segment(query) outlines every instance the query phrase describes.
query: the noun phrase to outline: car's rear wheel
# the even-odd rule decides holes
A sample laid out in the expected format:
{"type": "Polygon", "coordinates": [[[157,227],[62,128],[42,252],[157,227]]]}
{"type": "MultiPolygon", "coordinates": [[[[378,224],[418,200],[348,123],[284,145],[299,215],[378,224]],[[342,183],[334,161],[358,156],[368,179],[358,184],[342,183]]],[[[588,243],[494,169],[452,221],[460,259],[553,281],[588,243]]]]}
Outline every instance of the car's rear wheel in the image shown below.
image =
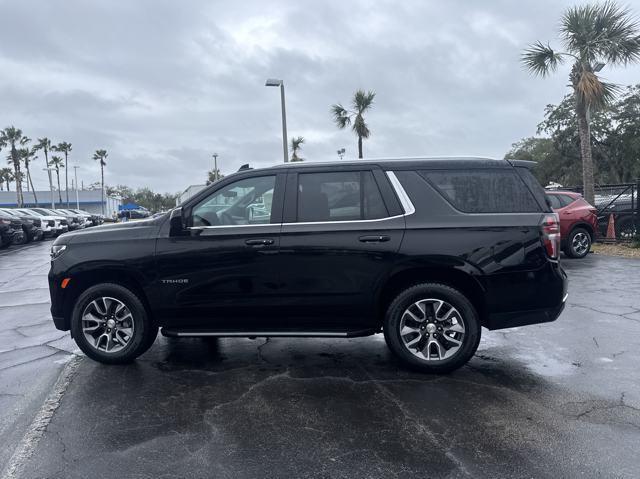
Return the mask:
{"type": "Polygon", "coordinates": [[[142,302],[134,292],[120,285],[111,283],[102,283],[89,288],[81,294],[74,305],[71,321],[72,334],[79,347],[86,355],[95,360],[107,364],[120,364],[130,362],[143,353],[150,347],[158,332],[157,326],[152,323],[142,302]]]}
{"type": "Polygon", "coordinates": [[[448,373],[464,365],[473,355],[477,349],[481,334],[481,326],[477,313],[469,300],[459,291],[449,286],[436,283],[425,283],[410,287],[399,294],[387,309],[384,325],[385,339],[392,352],[406,364],[421,371],[431,373],[448,373]]]}
{"type": "Polygon", "coordinates": [[[566,243],[565,252],[566,255],[572,258],[583,258],[589,253],[592,242],[591,236],[586,229],[578,227],[573,229],[569,235],[566,243]]]}

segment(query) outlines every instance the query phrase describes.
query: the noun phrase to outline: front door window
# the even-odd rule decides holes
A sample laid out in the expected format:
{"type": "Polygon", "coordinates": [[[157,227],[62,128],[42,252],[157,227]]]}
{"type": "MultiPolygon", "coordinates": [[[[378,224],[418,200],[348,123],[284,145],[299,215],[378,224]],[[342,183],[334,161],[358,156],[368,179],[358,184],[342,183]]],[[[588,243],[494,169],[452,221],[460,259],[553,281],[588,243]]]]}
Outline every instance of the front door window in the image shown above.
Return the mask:
{"type": "Polygon", "coordinates": [[[197,227],[264,224],[270,223],[275,182],[275,175],[243,179],[230,184],[217,191],[195,206],[192,215],[193,219],[192,226],[197,227]]]}

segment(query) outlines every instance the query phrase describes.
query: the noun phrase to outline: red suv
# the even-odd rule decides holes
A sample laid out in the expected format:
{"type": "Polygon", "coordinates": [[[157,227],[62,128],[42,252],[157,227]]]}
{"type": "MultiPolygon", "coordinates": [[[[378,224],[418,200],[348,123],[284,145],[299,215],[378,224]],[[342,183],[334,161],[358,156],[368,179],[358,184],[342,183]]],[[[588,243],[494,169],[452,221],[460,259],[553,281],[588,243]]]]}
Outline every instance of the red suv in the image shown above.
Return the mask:
{"type": "Polygon", "coordinates": [[[589,252],[597,230],[597,210],[584,199],[579,193],[564,191],[547,191],[547,197],[553,210],[558,213],[560,219],[561,239],[561,243],[563,250],[568,257],[575,258],[584,258],[589,252]]]}

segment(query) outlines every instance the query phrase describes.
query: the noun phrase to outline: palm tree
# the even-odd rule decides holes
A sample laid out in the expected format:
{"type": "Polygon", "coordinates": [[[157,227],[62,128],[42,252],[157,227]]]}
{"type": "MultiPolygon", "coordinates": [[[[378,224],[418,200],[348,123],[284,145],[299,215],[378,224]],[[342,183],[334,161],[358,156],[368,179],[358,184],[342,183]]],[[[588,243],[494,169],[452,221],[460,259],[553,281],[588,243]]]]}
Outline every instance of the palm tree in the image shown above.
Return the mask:
{"type": "Polygon", "coordinates": [[[4,167],[6,168],[0,168],[0,190],[2,190],[3,183],[6,183],[7,189],[7,191],[10,191],[10,182],[13,181],[14,177],[12,170],[10,168],[4,167]]]}
{"type": "Polygon", "coordinates": [[[331,109],[334,121],[339,128],[343,129],[352,124],[352,129],[358,137],[358,146],[359,158],[363,159],[362,140],[370,137],[370,131],[365,121],[363,114],[372,107],[376,93],[372,91],[365,92],[357,89],[352,100],[352,110],[347,110],[340,104],[336,104],[332,105],[331,109]]]}
{"type": "Polygon", "coordinates": [[[68,180],[68,155],[72,150],[72,143],[62,142],[57,145],[51,148],[56,151],[64,153],[65,159],[64,163],[65,167],[65,183],[66,201],[66,205],[69,209],[69,203],[68,180]]]}
{"type": "Polygon", "coordinates": [[[52,149],[51,140],[46,137],[42,137],[44,138],[40,138],[36,141],[38,141],[34,147],[35,150],[43,150],[45,157],[46,167],[48,168],[50,166],[48,158],[48,152],[52,149]]]}
{"type": "Polygon", "coordinates": [[[62,158],[58,156],[54,155],[53,154],[50,164],[55,168],[57,177],[58,191],[59,197],[59,201],[60,205],[62,203],[59,172],[60,168],[65,166],[65,165],[62,158]]]}
{"type": "Polygon", "coordinates": [[[93,156],[93,160],[99,161],[101,169],[101,188],[102,210],[102,214],[105,215],[104,194],[104,167],[106,164],[106,159],[108,155],[106,150],[96,150],[93,156]]]}
{"type": "Polygon", "coordinates": [[[24,201],[22,190],[22,178],[20,164],[20,158],[16,145],[20,145],[23,138],[23,134],[21,130],[14,127],[15,126],[10,126],[1,131],[0,132],[0,146],[5,147],[9,145],[11,149],[8,158],[9,163],[13,165],[14,171],[14,177],[16,184],[17,203],[22,208],[24,201]]]}
{"type": "MultiPolygon", "coordinates": [[[[38,204],[37,194],[33,185],[32,178],[30,174],[30,165],[31,161],[37,158],[35,154],[36,150],[27,147],[23,147],[18,152],[22,161],[24,162],[26,172],[27,182],[27,191],[29,191],[29,184],[34,197],[34,203],[38,204]]],[[[23,144],[27,143],[31,140],[27,138],[23,138],[23,144]]]]}
{"type": "Polygon", "coordinates": [[[619,7],[614,2],[608,1],[602,4],[591,4],[575,6],[566,10],[561,20],[560,35],[565,51],[555,51],[548,45],[538,41],[523,52],[522,63],[532,74],[544,77],[557,69],[558,65],[568,59],[573,63],[569,77],[573,92],[575,111],[577,116],[583,169],[583,180],[584,196],[587,201],[594,205],[594,182],[593,163],[591,151],[590,118],[591,112],[608,104],[614,97],[617,89],[615,85],[603,82],[596,74],[608,63],[612,65],[623,65],[640,60],[640,27],[628,9],[619,7]]]}
{"type": "Polygon", "coordinates": [[[291,152],[292,150],[291,162],[303,161],[304,159],[297,154],[301,149],[302,144],[304,144],[305,140],[302,136],[298,137],[293,137],[291,140],[291,152]]]}

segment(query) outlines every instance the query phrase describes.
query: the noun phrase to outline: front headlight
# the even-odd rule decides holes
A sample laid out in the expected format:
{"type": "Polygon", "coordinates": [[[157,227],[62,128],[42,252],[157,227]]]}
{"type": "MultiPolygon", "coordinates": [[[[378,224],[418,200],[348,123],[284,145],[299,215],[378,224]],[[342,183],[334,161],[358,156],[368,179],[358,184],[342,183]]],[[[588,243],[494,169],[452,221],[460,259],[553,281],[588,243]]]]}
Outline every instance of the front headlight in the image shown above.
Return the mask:
{"type": "Polygon", "coordinates": [[[57,258],[58,257],[67,249],[67,245],[53,245],[51,248],[51,258],[52,260],[57,258]]]}

